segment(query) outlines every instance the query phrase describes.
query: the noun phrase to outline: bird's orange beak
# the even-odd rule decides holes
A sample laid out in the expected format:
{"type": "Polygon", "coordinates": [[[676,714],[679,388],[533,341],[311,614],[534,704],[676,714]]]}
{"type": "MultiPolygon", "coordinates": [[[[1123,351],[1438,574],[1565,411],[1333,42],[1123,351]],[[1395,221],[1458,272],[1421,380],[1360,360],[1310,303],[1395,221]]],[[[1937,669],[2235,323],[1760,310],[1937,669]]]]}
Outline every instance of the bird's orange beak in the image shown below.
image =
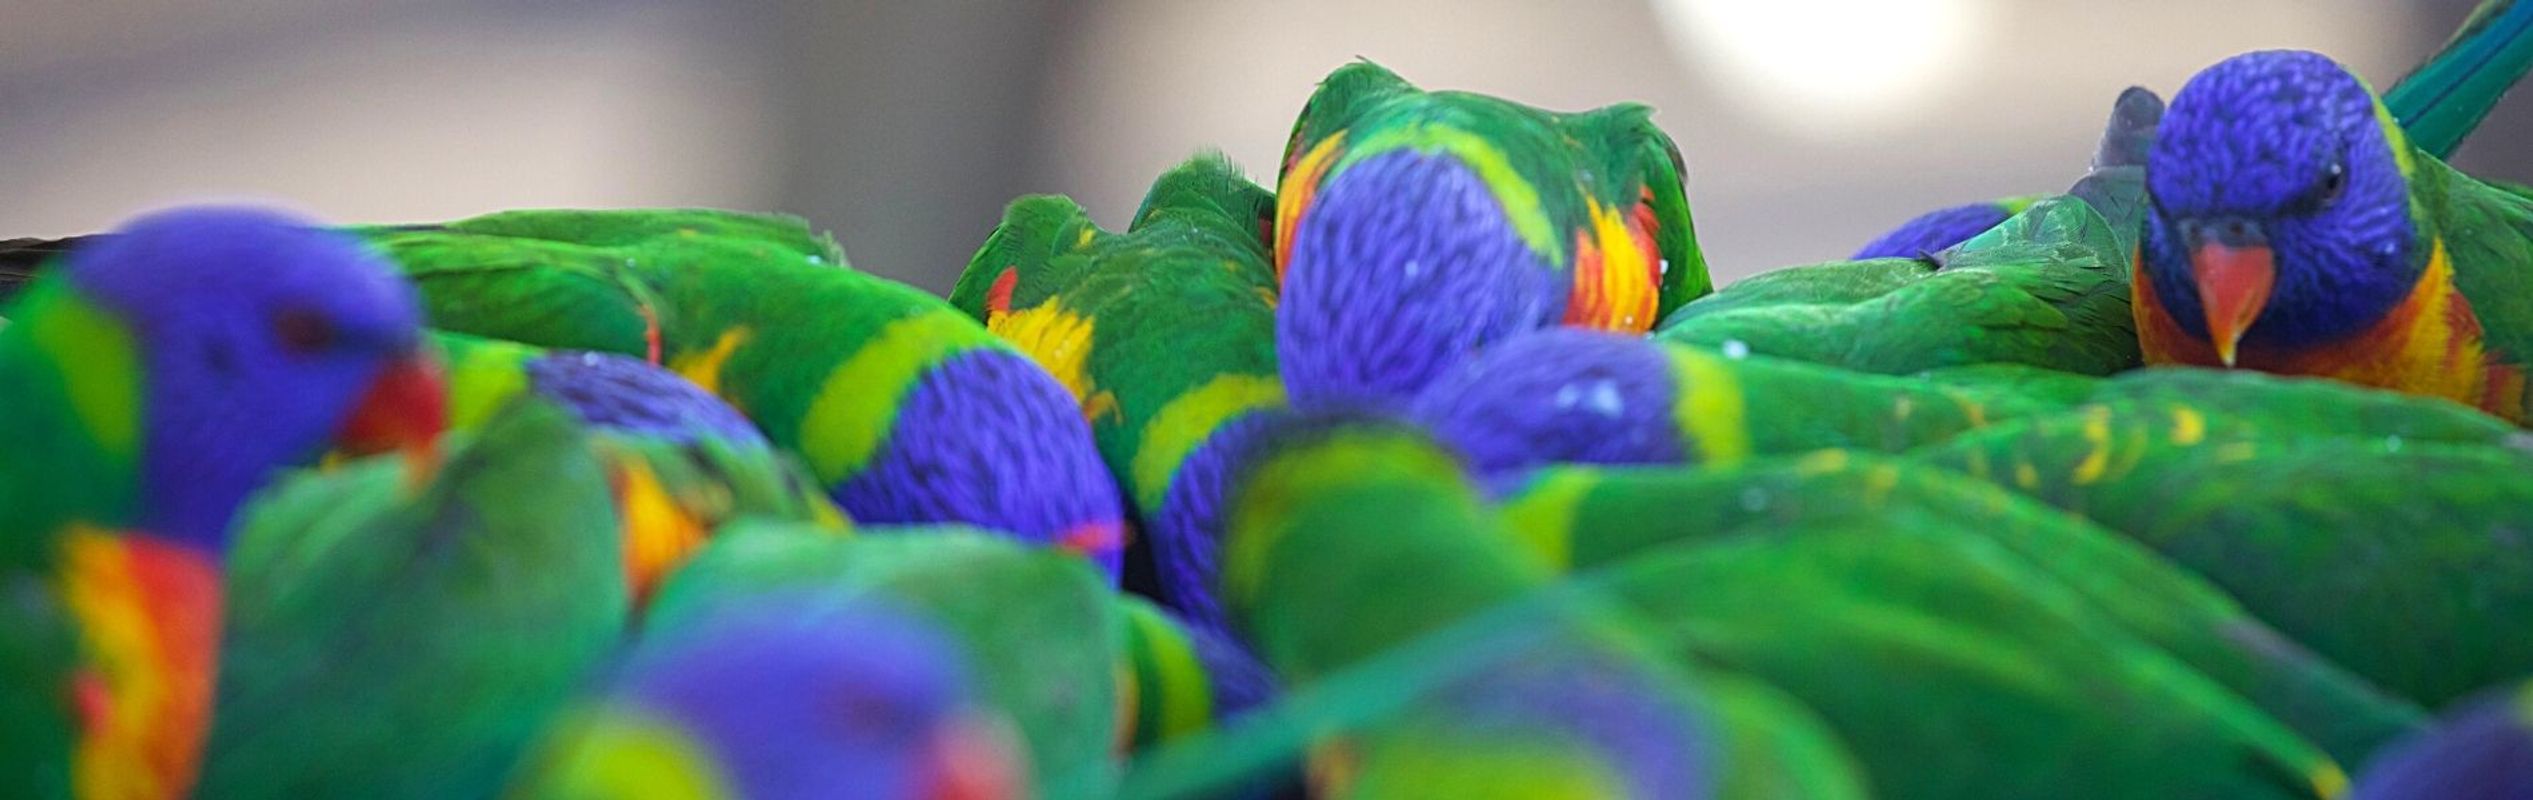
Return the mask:
{"type": "Polygon", "coordinates": [[[2244,333],[2260,315],[2273,288],[2275,277],[2274,255],[2269,247],[2259,245],[2235,247],[2213,241],[2199,246],[2191,253],[2191,267],[2197,286],[2210,340],[2224,365],[2231,368],[2237,362],[2237,344],[2244,333]]]}
{"type": "Polygon", "coordinates": [[[438,363],[422,353],[413,353],[390,362],[372,382],[338,432],[338,447],[351,455],[367,455],[395,450],[405,458],[408,486],[424,484],[436,470],[439,461],[438,440],[447,423],[446,389],[438,363]]]}
{"type": "Polygon", "coordinates": [[[971,711],[949,721],[932,735],[918,796],[927,800],[1018,800],[1027,796],[1026,758],[1007,722],[984,713],[971,711]]]}

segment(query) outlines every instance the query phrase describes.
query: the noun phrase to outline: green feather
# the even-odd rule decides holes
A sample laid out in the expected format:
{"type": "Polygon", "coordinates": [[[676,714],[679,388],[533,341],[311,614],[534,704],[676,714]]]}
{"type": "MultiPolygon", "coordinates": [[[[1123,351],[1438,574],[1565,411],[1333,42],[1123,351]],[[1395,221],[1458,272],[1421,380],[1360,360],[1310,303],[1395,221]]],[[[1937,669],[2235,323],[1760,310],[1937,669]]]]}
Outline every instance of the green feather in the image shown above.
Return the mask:
{"type": "Polygon", "coordinates": [[[960,281],[952,302],[986,320],[989,327],[1073,386],[1084,405],[1100,453],[1143,513],[1156,512],[1183,458],[1223,424],[1256,410],[1284,405],[1274,352],[1274,277],[1260,223],[1271,218],[1273,198],[1218,155],[1201,155],[1156,179],[1131,230],[1120,235],[1099,230],[1068,199],[1036,197],[1017,200],[960,281]],[[1008,269],[1017,276],[1006,312],[985,314],[982,291],[1008,269]],[[1069,239],[1090,245],[1058,247],[1051,257],[1031,262],[1017,243],[1069,239]],[[1047,233],[1051,220],[1070,233],[1047,233]]]}
{"type": "Polygon", "coordinates": [[[243,513],[241,534],[230,555],[225,647],[219,672],[218,702],[201,791],[211,797],[353,794],[396,797],[481,796],[495,792],[534,735],[621,639],[629,612],[609,486],[581,431],[559,408],[526,402],[489,420],[417,495],[407,486],[403,463],[372,459],[333,472],[300,475],[268,490],[243,513]]]}
{"type": "Polygon", "coordinates": [[[2383,94],[2384,101],[2413,144],[2437,158],[2449,158],[2509,89],[2533,66],[2533,6],[2519,7],[2514,0],[2483,0],[2474,7],[2451,39],[2383,94]]]}

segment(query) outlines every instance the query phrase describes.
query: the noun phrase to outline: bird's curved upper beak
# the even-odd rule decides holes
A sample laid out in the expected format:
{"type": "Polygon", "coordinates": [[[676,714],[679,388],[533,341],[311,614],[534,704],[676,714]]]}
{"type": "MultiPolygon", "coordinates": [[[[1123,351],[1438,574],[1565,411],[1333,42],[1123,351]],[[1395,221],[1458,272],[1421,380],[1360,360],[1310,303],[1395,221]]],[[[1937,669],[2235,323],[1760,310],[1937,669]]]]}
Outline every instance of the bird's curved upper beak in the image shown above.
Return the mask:
{"type": "Polygon", "coordinates": [[[353,456],[395,451],[404,456],[408,486],[417,486],[429,480],[439,463],[438,441],[447,424],[447,403],[445,386],[438,363],[421,350],[394,359],[374,378],[339,430],[337,446],[353,456]]]}
{"type": "Polygon", "coordinates": [[[2274,285],[2276,272],[2272,250],[2264,244],[2230,245],[2224,242],[2208,241],[2198,245],[2191,251],[2191,269],[2197,286],[2210,340],[2220,360],[2228,367],[2234,366],[2238,357],[2237,346],[2244,333],[2262,313],[2274,285]]]}

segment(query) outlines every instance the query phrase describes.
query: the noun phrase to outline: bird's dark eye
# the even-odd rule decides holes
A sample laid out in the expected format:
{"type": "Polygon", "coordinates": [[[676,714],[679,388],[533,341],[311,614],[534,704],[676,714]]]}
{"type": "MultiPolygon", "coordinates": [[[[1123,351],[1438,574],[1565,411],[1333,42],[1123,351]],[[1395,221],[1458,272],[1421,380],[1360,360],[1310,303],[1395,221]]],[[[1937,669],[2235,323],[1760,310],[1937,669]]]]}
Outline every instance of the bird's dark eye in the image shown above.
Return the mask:
{"type": "Polygon", "coordinates": [[[2315,191],[2315,207],[2327,207],[2338,199],[2345,187],[2346,181],[2346,171],[2340,163],[2334,162],[2327,166],[2322,179],[2315,191]]]}
{"type": "Polygon", "coordinates": [[[328,318],[313,310],[302,308],[289,308],[273,316],[272,325],[274,336],[289,351],[305,354],[322,351],[333,346],[337,338],[336,328],[328,318]]]}

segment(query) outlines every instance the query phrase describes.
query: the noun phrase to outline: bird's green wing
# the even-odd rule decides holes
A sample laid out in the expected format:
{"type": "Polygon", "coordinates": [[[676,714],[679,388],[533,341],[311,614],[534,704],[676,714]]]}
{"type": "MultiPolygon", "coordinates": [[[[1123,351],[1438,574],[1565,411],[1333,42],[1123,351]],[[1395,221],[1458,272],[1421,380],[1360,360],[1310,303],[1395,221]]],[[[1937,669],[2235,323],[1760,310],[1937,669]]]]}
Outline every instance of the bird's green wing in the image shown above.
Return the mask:
{"type": "Polygon", "coordinates": [[[482,796],[496,790],[531,739],[621,640],[629,611],[609,486],[579,427],[557,408],[526,402],[487,421],[417,494],[401,464],[369,459],[330,473],[303,474],[269,490],[242,515],[242,532],[230,555],[226,631],[215,717],[200,791],[209,796],[482,796]]]}
{"type": "Polygon", "coordinates": [[[1657,626],[1657,637],[1680,658],[1716,664],[1777,685],[1818,712],[1863,763],[1878,797],[2045,796],[2080,785],[2088,795],[2108,797],[2331,797],[2346,783],[2345,775],[2320,749],[2172,656],[2137,639],[2083,601],[2080,595],[1958,523],[1934,517],[1762,526],[1749,535],[1662,549],[1621,562],[1586,579],[1608,588],[1657,626]]]}
{"type": "Polygon", "coordinates": [[[2499,679],[2533,670],[2533,639],[2513,628],[2533,605],[2533,555],[2516,542],[2533,519],[2532,454],[2521,445],[2456,443],[2391,434],[2333,436],[2297,426],[2205,413],[2170,404],[2143,403],[2127,408],[2100,406],[2000,425],[1911,455],[2005,485],[2119,531],[2211,581],[2288,636],[2395,693],[2432,706],[2499,679]]]}
{"type": "Polygon", "coordinates": [[[2421,722],[2420,709],[2371,687],[2289,642],[2206,581],[2161,559],[2154,552],[2073,515],[1947,470],[1875,454],[1825,451],[1809,455],[1757,460],[1737,467],[1696,469],[1563,467],[1545,470],[1505,503],[1505,515],[1526,543],[1552,562],[1583,573],[1665,545],[1760,535],[1772,527],[1823,524],[1905,524],[1924,519],[1949,524],[2002,547],[2020,563],[2045,574],[2130,634],[2166,651],[2352,765],[2421,722]]]}

